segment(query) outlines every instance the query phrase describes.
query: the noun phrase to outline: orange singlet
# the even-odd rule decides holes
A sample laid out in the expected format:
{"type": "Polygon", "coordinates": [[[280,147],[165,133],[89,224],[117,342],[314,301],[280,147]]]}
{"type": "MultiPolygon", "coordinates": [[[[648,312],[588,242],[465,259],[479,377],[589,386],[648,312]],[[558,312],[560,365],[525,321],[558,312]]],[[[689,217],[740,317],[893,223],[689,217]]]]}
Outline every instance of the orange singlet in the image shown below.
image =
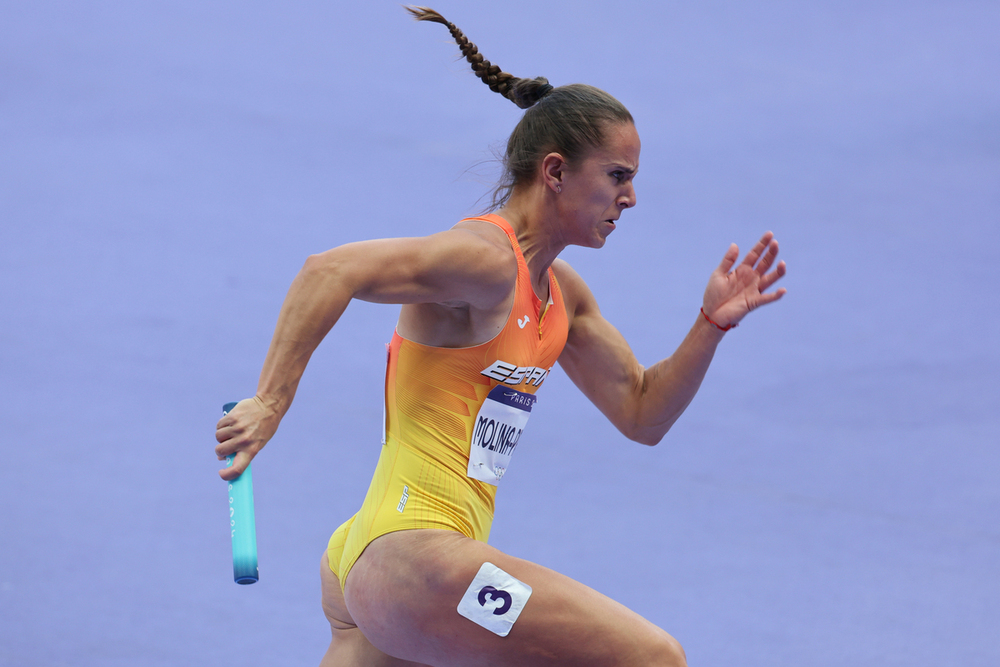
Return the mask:
{"type": "Polygon", "coordinates": [[[489,342],[466,348],[439,348],[408,341],[395,332],[388,347],[385,399],[385,436],[377,467],[361,510],[336,530],[328,543],[329,566],[344,587],[348,573],[369,543],[381,536],[394,531],[426,528],[452,530],[486,543],[493,518],[496,489],[520,437],[538,390],[562,351],[568,335],[568,317],[555,275],[549,267],[549,304],[543,304],[533,291],[527,266],[511,225],[497,214],[470,219],[495,224],[507,233],[518,264],[513,306],[503,330],[489,342]]]}

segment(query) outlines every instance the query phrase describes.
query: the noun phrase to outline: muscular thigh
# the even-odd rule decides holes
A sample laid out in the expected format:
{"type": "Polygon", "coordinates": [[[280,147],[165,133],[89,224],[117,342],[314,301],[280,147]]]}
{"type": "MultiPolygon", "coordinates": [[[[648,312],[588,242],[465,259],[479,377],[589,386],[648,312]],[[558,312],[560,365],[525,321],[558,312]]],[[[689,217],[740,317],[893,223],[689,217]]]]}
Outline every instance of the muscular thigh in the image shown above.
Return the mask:
{"type": "Polygon", "coordinates": [[[346,605],[353,619],[372,644],[389,655],[443,667],[450,665],[643,665],[684,665],[682,650],[669,635],[619,603],[571,579],[539,565],[507,555],[487,545],[449,531],[419,530],[393,533],[372,542],[349,574],[346,590],[346,605]],[[530,597],[505,638],[460,615],[456,609],[482,565],[488,561],[532,588],[530,597]]]}

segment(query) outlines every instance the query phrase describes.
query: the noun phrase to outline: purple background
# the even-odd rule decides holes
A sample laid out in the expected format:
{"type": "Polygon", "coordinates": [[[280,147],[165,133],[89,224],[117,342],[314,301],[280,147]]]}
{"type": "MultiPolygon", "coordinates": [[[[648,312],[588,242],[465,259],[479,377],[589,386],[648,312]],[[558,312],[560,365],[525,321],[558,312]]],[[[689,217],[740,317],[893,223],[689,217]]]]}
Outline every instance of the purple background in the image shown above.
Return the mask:
{"type": "MultiPolygon", "coordinates": [[[[645,364],[669,354],[695,319],[707,276],[732,240],[746,250],[766,228],[776,232],[789,265],[786,300],[755,313],[726,338],[698,397],[667,439],[653,450],[624,441],[558,370],[549,378],[499,497],[492,544],[567,573],[625,603],[679,637],[693,666],[1000,665],[1000,531],[997,252],[1000,240],[1000,6],[995,2],[508,2],[503,5],[442,0],[435,5],[508,72],[604,87],[631,108],[644,143],[637,200],[603,250],[566,252],[645,364]]],[[[330,637],[319,604],[318,565],[329,533],[360,504],[378,454],[384,354],[397,309],[356,302],[314,357],[292,411],[254,467],[261,580],[249,588],[233,584],[224,485],[216,475],[213,428],[224,402],[251,395],[285,290],[308,254],[361,238],[430,234],[473,212],[495,176],[489,149],[504,142],[520,111],[471,77],[442,26],[412,23],[395,2],[41,2],[0,4],[0,665],[316,664],[330,637]]]]}

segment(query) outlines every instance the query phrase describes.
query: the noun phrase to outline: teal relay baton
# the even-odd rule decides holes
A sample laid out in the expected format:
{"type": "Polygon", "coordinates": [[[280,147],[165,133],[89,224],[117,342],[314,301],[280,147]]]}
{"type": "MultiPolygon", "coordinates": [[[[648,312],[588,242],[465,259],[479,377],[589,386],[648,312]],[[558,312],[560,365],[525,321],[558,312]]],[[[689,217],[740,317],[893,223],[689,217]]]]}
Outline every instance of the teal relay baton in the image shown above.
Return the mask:
{"type": "MultiPolygon", "coordinates": [[[[253,584],[259,580],[251,466],[248,465],[245,471],[237,478],[228,483],[230,524],[232,541],[234,580],[238,584],[253,584]]],[[[236,401],[224,404],[223,415],[227,414],[237,405],[236,401]]],[[[233,454],[226,457],[227,468],[233,465],[233,454]]]]}

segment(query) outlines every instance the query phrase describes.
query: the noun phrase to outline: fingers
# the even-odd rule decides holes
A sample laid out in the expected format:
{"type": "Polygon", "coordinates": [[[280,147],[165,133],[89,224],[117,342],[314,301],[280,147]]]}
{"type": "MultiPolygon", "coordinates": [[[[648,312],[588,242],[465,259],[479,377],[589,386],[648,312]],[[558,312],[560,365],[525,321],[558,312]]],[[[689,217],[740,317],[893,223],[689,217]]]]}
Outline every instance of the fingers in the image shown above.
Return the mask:
{"type": "Polygon", "coordinates": [[[788,291],[784,288],[780,288],[774,292],[766,293],[766,290],[778,280],[786,274],[786,265],[784,261],[780,261],[773,271],[762,276],[758,282],[757,288],[758,294],[754,301],[752,309],[771,303],[778,300],[784,296],[788,291]]]}
{"type": "Polygon", "coordinates": [[[739,247],[734,243],[732,243],[726,252],[720,265],[718,266],[717,271],[725,275],[729,273],[739,256],[739,247]]]}
{"type": "Polygon", "coordinates": [[[241,437],[245,434],[245,430],[242,426],[235,423],[235,420],[231,420],[223,426],[223,421],[229,419],[228,416],[222,419],[217,426],[216,437],[218,444],[215,448],[216,454],[220,460],[237,449],[246,444],[241,437]]]}
{"type": "Polygon", "coordinates": [[[219,443],[215,448],[215,452],[218,460],[223,460],[226,456],[230,455],[239,450],[241,443],[236,436],[228,437],[217,432],[216,439],[221,439],[219,443]]]}
{"type": "Polygon", "coordinates": [[[773,237],[773,233],[769,231],[764,234],[760,240],[747,255],[743,260],[742,265],[755,270],[760,275],[764,275],[773,263],[778,253],[779,248],[778,243],[773,237]]]}
{"type": "Polygon", "coordinates": [[[738,249],[735,243],[731,245],[723,260],[709,281],[703,301],[706,312],[713,313],[725,309],[729,320],[720,315],[720,321],[738,322],[746,313],[783,297],[787,291],[783,288],[770,293],[766,291],[786,274],[786,265],[784,261],[777,261],[779,246],[771,231],[764,234],[739,265],[734,267],[735,262],[738,258],[738,249]]]}
{"type": "Polygon", "coordinates": [[[752,268],[756,265],[758,260],[764,255],[766,250],[769,250],[773,237],[773,233],[768,230],[762,237],[755,246],[751,249],[743,260],[742,264],[752,268]]]}
{"type": "Polygon", "coordinates": [[[220,478],[230,481],[239,477],[273,434],[273,428],[269,431],[261,422],[260,410],[255,410],[253,401],[244,400],[218,421],[216,428],[216,439],[218,443],[214,449],[219,460],[232,459],[232,465],[219,471],[220,478]]]}
{"type": "Polygon", "coordinates": [[[220,477],[225,480],[230,481],[238,477],[245,470],[253,456],[245,449],[250,443],[248,438],[244,437],[245,429],[237,424],[235,419],[230,415],[226,415],[217,423],[216,438],[219,444],[215,448],[215,452],[219,460],[225,460],[232,455],[233,464],[219,471],[220,477]]]}
{"type": "MultiPolygon", "coordinates": [[[[747,254],[740,264],[755,271],[763,277],[772,266],[779,251],[779,246],[772,232],[767,231],[747,254]]],[[[726,275],[730,272],[739,256],[739,251],[736,244],[731,244],[717,270],[726,275]]]]}
{"type": "Polygon", "coordinates": [[[251,462],[252,458],[246,451],[239,451],[233,457],[233,464],[223,469],[219,470],[219,474],[222,479],[226,481],[232,481],[239,477],[244,472],[251,462]]]}
{"type": "Polygon", "coordinates": [[[219,460],[227,460],[232,457],[232,465],[219,471],[220,477],[225,480],[230,481],[240,476],[253,459],[256,452],[253,447],[250,438],[244,437],[243,429],[235,426],[220,429],[216,434],[219,444],[214,448],[219,460]]]}
{"type": "Polygon", "coordinates": [[[779,250],[778,242],[775,240],[771,240],[768,245],[765,253],[758,263],[755,269],[762,277],[771,267],[775,260],[779,250]]]}
{"type": "Polygon", "coordinates": [[[221,417],[217,423],[217,431],[226,427],[230,426],[236,422],[236,418],[230,413],[228,413],[221,417]]]}
{"type": "Polygon", "coordinates": [[[778,280],[786,274],[786,265],[784,261],[779,262],[774,271],[762,275],[757,286],[761,292],[766,290],[778,280]]]}
{"type": "Polygon", "coordinates": [[[215,449],[217,456],[221,460],[227,455],[249,444],[249,438],[242,438],[247,432],[247,418],[241,420],[238,406],[218,420],[216,427],[216,439],[219,444],[215,449]]]}
{"type": "Polygon", "coordinates": [[[752,309],[760,308],[759,307],[776,301],[783,297],[787,292],[786,288],[781,288],[771,293],[763,293],[759,295],[752,309]]]}

